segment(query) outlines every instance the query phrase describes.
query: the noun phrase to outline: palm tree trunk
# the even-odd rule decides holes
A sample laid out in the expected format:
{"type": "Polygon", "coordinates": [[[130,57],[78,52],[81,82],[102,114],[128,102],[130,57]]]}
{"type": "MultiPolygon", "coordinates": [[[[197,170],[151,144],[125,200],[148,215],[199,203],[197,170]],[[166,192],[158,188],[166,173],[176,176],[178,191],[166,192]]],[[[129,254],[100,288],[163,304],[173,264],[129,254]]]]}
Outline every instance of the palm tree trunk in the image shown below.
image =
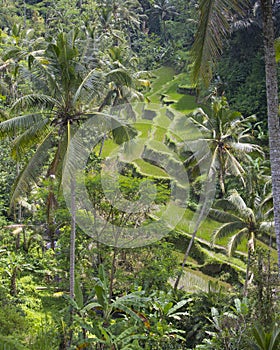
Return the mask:
{"type": "MultiPolygon", "coordinates": [[[[69,288],[70,298],[73,299],[75,298],[75,252],[76,230],[76,219],[75,188],[76,186],[74,178],[72,174],[70,182],[71,190],[71,223],[70,246],[70,261],[69,276],[70,274],[69,281],[69,288]]],[[[73,332],[73,331],[70,327],[68,346],[70,348],[72,344],[73,332]]],[[[71,327],[73,320],[73,311],[74,311],[72,306],[70,306],[70,315],[69,326],[71,327]]]]}
{"type": "Polygon", "coordinates": [[[278,257],[278,261],[279,273],[280,271],[280,126],[278,112],[279,103],[278,98],[277,68],[276,64],[274,44],[274,29],[272,13],[272,4],[271,0],[261,0],[261,4],[263,17],[263,28],[264,40],[265,60],[266,82],[267,102],[268,122],[270,157],[272,182],[275,228],[278,257]]]}
{"type": "Polygon", "coordinates": [[[116,261],[117,251],[117,247],[114,247],[112,262],[111,271],[110,279],[109,296],[109,300],[111,301],[113,294],[113,283],[115,275],[116,269],[116,261]]]}
{"type": "Polygon", "coordinates": [[[219,181],[221,193],[221,198],[223,198],[224,197],[226,192],[225,185],[225,171],[224,162],[222,154],[223,150],[219,147],[219,181]]]}
{"type": "MultiPolygon", "coordinates": [[[[22,218],[22,206],[20,202],[18,205],[18,214],[17,221],[20,225],[21,224],[22,218]]],[[[20,246],[20,233],[18,233],[16,239],[16,245],[15,249],[16,251],[19,250],[20,246]]],[[[19,176],[20,172],[19,162],[18,160],[16,164],[17,176],[19,176]]]]}
{"type": "Polygon", "coordinates": [[[244,287],[243,295],[246,297],[248,293],[248,287],[249,275],[251,260],[251,249],[252,248],[248,247],[248,256],[246,269],[246,273],[244,287]]]}
{"type": "Polygon", "coordinates": [[[12,296],[16,296],[17,294],[17,284],[16,284],[18,268],[16,265],[12,271],[12,273],[10,283],[10,293],[12,296]]]}
{"type": "Polygon", "coordinates": [[[190,241],[184,256],[183,262],[181,266],[181,270],[175,282],[174,287],[174,291],[176,291],[178,287],[180,281],[183,274],[183,270],[186,264],[187,259],[189,255],[190,251],[196,236],[197,231],[196,229],[193,233],[190,241]]]}
{"type": "Polygon", "coordinates": [[[70,276],[70,298],[74,299],[75,295],[74,296],[75,282],[75,250],[76,230],[76,219],[75,190],[75,180],[72,176],[71,181],[71,225],[70,246],[70,272],[69,270],[70,276]]]}

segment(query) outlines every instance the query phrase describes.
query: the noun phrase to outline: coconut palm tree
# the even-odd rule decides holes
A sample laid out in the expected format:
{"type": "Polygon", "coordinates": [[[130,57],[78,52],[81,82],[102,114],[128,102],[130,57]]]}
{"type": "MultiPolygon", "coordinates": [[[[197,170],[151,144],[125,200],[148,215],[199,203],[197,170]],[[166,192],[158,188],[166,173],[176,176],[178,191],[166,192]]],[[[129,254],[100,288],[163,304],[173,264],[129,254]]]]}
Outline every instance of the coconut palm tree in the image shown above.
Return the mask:
{"type": "MultiPolygon", "coordinates": [[[[190,148],[198,150],[191,153],[191,156],[187,157],[185,164],[190,170],[192,177],[197,178],[199,173],[201,164],[207,159],[210,160],[208,174],[207,172],[206,184],[214,181],[218,176],[222,198],[226,193],[225,179],[228,174],[233,175],[239,178],[245,186],[245,171],[242,163],[248,163],[247,153],[256,152],[262,154],[262,150],[258,145],[251,143],[252,137],[247,131],[247,123],[255,117],[253,116],[244,119],[239,112],[235,112],[230,110],[225,97],[218,97],[212,95],[211,113],[207,114],[200,108],[195,111],[190,118],[193,123],[199,128],[204,136],[204,138],[199,137],[192,140],[188,140],[187,144],[181,143],[181,151],[183,155],[188,152],[190,148]],[[201,147],[204,143],[208,145],[207,149],[201,154],[201,147]]],[[[206,192],[205,203],[201,208],[199,216],[189,244],[185,253],[182,265],[182,270],[185,265],[199,226],[206,211],[209,207],[208,200],[214,196],[211,190],[208,195],[206,192]]],[[[177,290],[182,273],[182,271],[178,276],[174,285],[174,289],[177,290]]]]}
{"type": "MultiPolygon", "coordinates": [[[[79,36],[75,30],[68,33],[60,32],[57,38],[47,44],[46,49],[28,56],[28,61],[31,71],[21,67],[21,74],[30,80],[37,92],[32,92],[19,98],[11,107],[11,117],[0,124],[0,133],[2,137],[17,135],[12,144],[12,148],[22,159],[33,146],[34,151],[23,168],[14,185],[11,201],[13,205],[21,193],[28,191],[32,183],[36,182],[39,175],[41,175],[43,166],[49,164],[45,175],[50,181],[50,189],[47,204],[47,213],[49,233],[52,246],[54,249],[55,231],[55,225],[54,210],[56,203],[54,192],[54,178],[60,178],[62,171],[62,163],[67,151],[70,139],[72,134],[82,121],[89,118],[95,117],[97,112],[90,106],[94,105],[98,106],[99,93],[103,91],[103,85],[102,72],[95,67],[91,67],[89,62],[79,50],[79,36]]],[[[71,268],[70,295],[74,296],[74,271],[75,229],[75,206],[73,197],[72,209],[73,213],[71,226],[72,230],[70,245],[70,264],[71,268]]],[[[74,182],[71,188],[75,189],[74,182]]]]}
{"type": "Polygon", "coordinates": [[[151,11],[154,16],[158,17],[161,27],[161,32],[163,40],[166,41],[166,21],[171,18],[178,14],[173,4],[169,3],[171,2],[167,0],[155,0],[152,8],[151,11]]]}
{"type": "Polygon", "coordinates": [[[107,93],[99,109],[101,111],[106,105],[114,107],[121,104],[128,104],[133,101],[144,101],[144,95],[138,90],[141,88],[149,87],[150,83],[148,79],[143,79],[147,77],[148,73],[143,71],[137,71],[137,65],[138,61],[135,56],[129,57],[130,55],[126,47],[120,46],[113,46],[107,50],[103,58],[106,66],[104,66],[104,74],[105,82],[108,88],[107,93]]]}
{"type": "Polygon", "coordinates": [[[225,237],[230,237],[227,248],[228,255],[231,256],[236,250],[243,239],[247,239],[248,253],[246,276],[244,288],[244,294],[247,293],[251,256],[255,249],[256,239],[257,236],[264,232],[269,232],[273,231],[273,222],[266,219],[266,213],[264,213],[260,204],[255,202],[255,207],[251,208],[247,206],[244,200],[237,191],[233,191],[226,199],[222,199],[217,201],[213,209],[210,210],[210,216],[223,223],[218,229],[213,232],[212,237],[212,241],[214,244],[216,240],[225,237]]]}
{"type": "MultiPolygon", "coordinates": [[[[226,192],[225,179],[228,174],[236,176],[245,184],[244,176],[245,172],[242,162],[248,162],[247,154],[254,152],[262,153],[261,147],[253,143],[252,137],[247,131],[246,123],[255,119],[254,115],[244,119],[239,112],[231,111],[225,98],[212,96],[211,113],[207,114],[200,108],[195,111],[192,115],[192,120],[201,130],[209,147],[208,152],[205,156],[210,158],[212,171],[218,175],[219,182],[222,196],[224,196],[226,192]]],[[[199,164],[196,159],[196,155],[194,154],[184,162],[189,166],[193,165],[195,169],[199,164]]]]}
{"type": "MultiPolygon", "coordinates": [[[[46,175],[51,178],[58,175],[58,171],[66,150],[67,140],[67,127],[69,123],[73,128],[82,120],[93,115],[88,113],[88,107],[92,100],[97,97],[102,83],[101,74],[95,67],[89,71],[83,64],[77,45],[78,39],[77,33],[73,31],[67,33],[59,33],[56,39],[48,44],[45,50],[41,50],[24,57],[21,50],[16,54],[20,59],[27,58],[29,64],[32,69],[28,71],[23,65],[20,69],[22,76],[33,83],[33,91],[18,98],[13,104],[10,111],[11,117],[0,124],[0,136],[13,136],[16,132],[17,136],[13,141],[12,150],[21,157],[29,151],[30,147],[35,146],[36,150],[23,169],[15,184],[12,196],[11,203],[15,203],[19,193],[28,189],[30,182],[34,181],[40,172],[42,167],[50,157],[48,150],[55,149],[46,175]]],[[[48,199],[53,202],[52,196],[48,199]]]]}
{"type": "MultiPolygon", "coordinates": [[[[19,98],[11,107],[11,118],[1,123],[0,128],[1,136],[17,136],[13,141],[12,150],[22,159],[31,147],[35,148],[34,152],[25,164],[14,185],[11,201],[13,205],[21,193],[29,189],[31,183],[36,181],[41,172],[44,165],[49,164],[46,174],[51,183],[47,204],[47,211],[48,229],[52,247],[54,248],[55,234],[55,223],[54,210],[56,203],[52,179],[59,176],[61,172],[62,162],[66,153],[70,135],[70,129],[74,129],[80,121],[94,115],[89,113],[88,107],[93,98],[96,98],[101,82],[101,73],[94,68],[89,71],[85,69],[77,45],[78,37],[76,32],[72,31],[68,33],[59,33],[56,39],[47,44],[46,50],[28,55],[28,60],[31,71],[21,68],[21,74],[32,81],[37,92],[32,92],[19,98]]],[[[74,298],[74,283],[75,237],[72,233],[70,243],[70,296],[74,298]]],[[[74,222],[71,223],[72,232],[75,233],[74,222]]],[[[21,50],[17,54],[24,58],[21,50]]],[[[76,215],[72,215],[73,222],[76,215]]]]}
{"type": "MultiPolygon", "coordinates": [[[[212,76],[214,65],[222,50],[223,45],[230,31],[229,19],[231,18],[233,13],[242,13],[242,8],[248,4],[247,0],[201,0],[199,5],[200,15],[198,30],[193,48],[194,62],[193,78],[196,82],[203,81],[207,84],[210,80],[212,76]]],[[[266,79],[268,124],[271,168],[272,178],[272,183],[274,202],[274,210],[275,230],[277,242],[278,260],[279,272],[280,270],[280,170],[280,123],[278,113],[278,88],[274,41],[275,37],[274,30],[272,4],[275,1],[269,0],[260,0],[262,15],[262,25],[264,42],[265,62],[266,79]]]]}

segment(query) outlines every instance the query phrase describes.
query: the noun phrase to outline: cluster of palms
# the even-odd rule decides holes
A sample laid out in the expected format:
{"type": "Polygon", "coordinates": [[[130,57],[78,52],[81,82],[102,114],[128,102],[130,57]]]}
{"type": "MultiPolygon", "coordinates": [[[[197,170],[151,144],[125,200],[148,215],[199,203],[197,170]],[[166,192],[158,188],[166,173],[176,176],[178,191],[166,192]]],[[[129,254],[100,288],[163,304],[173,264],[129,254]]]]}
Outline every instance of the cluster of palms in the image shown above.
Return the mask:
{"type": "MultiPolygon", "coordinates": [[[[102,112],[105,108],[130,101],[132,96],[135,100],[143,97],[136,89],[138,85],[147,85],[147,81],[141,78],[141,74],[135,73],[135,65],[133,65],[133,57],[129,57],[126,46],[113,46],[105,51],[100,60],[101,52],[96,52],[95,41],[85,33],[74,30],[66,33],[62,31],[53,39],[48,41],[42,38],[30,40],[26,46],[25,36],[27,32],[18,30],[18,40],[16,45],[9,43],[10,37],[6,36],[3,45],[5,53],[2,57],[2,65],[5,76],[11,77],[11,81],[6,81],[9,88],[13,82],[12,88],[15,92],[11,100],[11,108],[2,114],[5,119],[0,125],[0,133],[2,137],[9,137],[12,144],[12,152],[18,163],[24,163],[14,184],[11,200],[12,206],[16,208],[22,194],[30,191],[42,173],[42,169],[47,165],[45,173],[50,182],[47,203],[47,232],[53,248],[56,237],[55,212],[56,204],[55,185],[53,179],[61,179],[63,162],[68,149],[71,136],[81,123],[97,116],[104,117],[104,122],[110,122],[110,116],[102,112]]],[[[72,216],[72,232],[70,252],[70,294],[74,296],[75,225],[75,215],[73,211],[72,216]]],[[[127,137],[128,129],[120,124],[117,137],[127,137]]]]}
{"type": "Polygon", "coordinates": [[[13,190],[12,203],[18,198],[20,192],[27,189],[28,183],[40,173],[42,165],[46,163],[49,156],[48,149],[55,149],[48,171],[48,176],[57,175],[67,148],[68,125],[74,130],[80,122],[93,117],[107,106],[128,102],[131,96],[138,99],[143,97],[135,88],[137,84],[147,84],[127,64],[123,58],[126,50],[119,47],[112,47],[103,56],[103,63],[98,58],[90,38],[85,38],[83,34],[73,30],[67,33],[61,31],[52,42],[40,41],[40,47],[27,48],[18,46],[10,48],[2,58],[5,63],[5,74],[13,75],[16,64],[18,84],[24,79],[33,85],[28,92],[18,91],[9,111],[6,115],[6,120],[2,121],[0,128],[1,135],[11,137],[13,152],[17,159],[21,159],[34,144],[37,148],[22,171],[13,190]]]}
{"type": "MultiPolygon", "coordinates": [[[[70,136],[80,122],[94,117],[106,107],[130,102],[133,98],[138,99],[143,97],[136,89],[137,85],[148,85],[147,81],[141,78],[141,74],[136,72],[135,58],[128,55],[123,41],[125,37],[121,32],[123,25],[131,30],[139,25],[139,16],[135,16],[137,1],[106,1],[105,5],[100,7],[98,24],[94,39],[87,31],[80,33],[75,30],[59,33],[55,39],[33,38],[30,33],[25,32],[26,37],[20,32],[20,28],[14,27],[12,36],[0,37],[6,54],[2,54],[1,71],[11,79],[7,84],[11,91],[12,105],[6,120],[0,124],[0,135],[11,137],[15,158],[19,160],[25,157],[31,147],[35,146],[34,151],[22,169],[13,189],[12,203],[15,203],[22,191],[27,191],[31,182],[36,180],[44,164],[48,163],[47,177],[57,176],[61,174],[61,161],[66,154],[70,136]],[[102,59],[95,45],[103,46],[111,43],[110,49],[102,51],[102,59]]],[[[194,122],[202,131],[209,146],[209,155],[211,162],[210,171],[218,176],[221,196],[225,198],[221,203],[231,203],[231,211],[241,212],[235,200],[240,197],[239,203],[244,210],[246,205],[238,194],[232,194],[227,198],[226,176],[230,174],[237,177],[246,185],[244,165],[248,161],[247,152],[262,154],[260,147],[250,142],[250,136],[245,126],[252,118],[243,118],[235,112],[230,111],[224,98],[213,98],[210,116],[200,110],[192,116],[194,122]]],[[[199,31],[194,45],[195,59],[194,71],[196,80],[200,77],[206,82],[211,77],[214,61],[220,51],[222,42],[231,26],[227,21],[234,12],[242,11],[243,1],[210,0],[201,2],[200,8],[201,12],[199,31]]],[[[271,43],[273,33],[265,31],[267,60],[267,76],[274,81],[274,90],[269,90],[272,84],[268,84],[269,127],[271,132],[272,181],[274,193],[276,233],[279,227],[278,220],[277,191],[279,191],[277,172],[278,166],[278,140],[277,123],[278,105],[275,113],[275,83],[271,67],[276,64],[269,65],[270,52],[274,53],[271,43]]],[[[256,224],[255,212],[246,209],[246,228],[233,215],[231,225],[224,225],[214,234],[214,238],[230,233],[234,229],[240,229],[230,242],[229,251],[233,251],[243,234],[249,234],[249,242],[262,225],[256,224]]],[[[154,5],[154,13],[161,17],[163,28],[168,15],[175,14],[173,6],[166,1],[156,1],[154,5]]],[[[272,10],[270,1],[261,1],[265,30],[271,29],[270,16],[272,10]]],[[[51,228],[53,218],[51,214],[56,201],[51,190],[48,200],[48,221],[51,228]]],[[[194,168],[192,156],[185,162],[194,168]]],[[[221,218],[226,213],[214,211],[221,218]]],[[[50,236],[53,241],[53,233],[50,229],[50,236]]]]}
{"type": "MultiPolygon", "coordinates": [[[[200,2],[200,18],[198,30],[195,42],[193,47],[194,61],[194,78],[196,82],[208,84],[211,79],[217,59],[221,53],[225,41],[230,32],[232,19],[236,14],[242,16],[249,5],[247,1],[237,0],[233,1],[223,0],[206,0],[200,2]]],[[[278,256],[278,265],[280,270],[280,193],[279,164],[280,157],[279,118],[278,114],[279,112],[277,71],[275,49],[274,45],[275,35],[273,18],[273,4],[276,8],[279,3],[269,0],[252,1],[252,3],[260,7],[262,16],[262,27],[264,44],[265,62],[267,104],[268,126],[272,185],[275,228],[278,256]]]]}
{"type": "MultiPolygon", "coordinates": [[[[224,96],[218,97],[214,93],[211,97],[212,101],[208,114],[200,107],[188,117],[202,133],[198,140],[188,140],[187,144],[183,143],[179,144],[181,153],[186,156],[185,163],[195,184],[198,177],[200,164],[207,158],[209,166],[207,179],[203,179],[204,183],[215,181],[217,185],[216,195],[217,199],[210,210],[209,216],[222,224],[220,228],[211,234],[213,243],[224,237],[230,237],[227,250],[230,257],[244,238],[248,240],[248,260],[245,286],[246,292],[249,273],[251,254],[254,250],[256,237],[267,241],[267,237],[271,238],[274,228],[272,217],[273,205],[271,199],[270,185],[271,181],[265,167],[264,153],[254,138],[250,129],[251,123],[255,121],[255,116],[243,117],[240,113],[231,110],[224,96]],[[208,145],[202,159],[197,152],[187,154],[191,143],[195,144],[202,141],[208,145]],[[252,185],[253,178],[258,182],[258,186],[252,185]],[[257,163],[258,175],[255,170],[257,163]]],[[[186,262],[203,216],[199,215],[198,219],[183,261],[182,268],[186,262]]],[[[198,187],[198,192],[205,191],[207,186],[198,187]]],[[[181,275],[179,275],[175,284],[175,290],[178,286],[181,275]]],[[[201,213],[208,208],[202,206],[201,213]]]]}
{"type": "MultiPolygon", "coordinates": [[[[203,131],[213,136],[207,140],[211,148],[212,164],[210,171],[211,176],[218,174],[221,189],[224,199],[217,202],[218,207],[222,205],[222,210],[210,210],[216,219],[225,220],[224,224],[212,234],[213,240],[225,236],[232,235],[228,245],[229,255],[235,250],[243,237],[246,236],[248,240],[248,257],[247,272],[244,290],[246,294],[251,253],[254,248],[255,236],[266,230],[270,233],[275,230],[278,255],[278,265],[280,269],[280,242],[279,161],[280,157],[278,103],[278,90],[276,60],[274,44],[273,4],[277,6],[277,2],[272,2],[268,0],[262,0],[253,2],[262,9],[262,23],[264,43],[266,76],[267,100],[270,155],[273,196],[273,207],[265,214],[257,201],[251,200],[247,196],[256,196],[251,192],[246,195],[251,207],[247,206],[244,200],[237,192],[233,192],[229,196],[225,196],[224,178],[227,171],[239,177],[246,186],[243,176],[245,172],[232,151],[246,153],[254,150],[260,151],[259,147],[234,141],[230,129],[232,122],[236,116],[232,118],[229,114],[227,119],[221,115],[219,109],[212,105],[212,109],[214,113],[214,123],[210,124],[208,116],[201,110],[199,123],[203,131]],[[269,220],[267,215],[274,211],[274,220],[269,220]]],[[[193,46],[194,63],[193,78],[196,83],[208,85],[212,77],[216,61],[220,54],[224,43],[231,29],[230,25],[234,16],[239,15],[244,16],[244,10],[248,8],[248,2],[239,0],[234,1],[222,0],[207,0],[200,2],[200,19],[196,39],[193,46]]],[[[192,244],[196,234],[197,228],[193,234],[182,265],[184,267],[192,244]]],[[[181,275],[179,275],[174,287],[177,288],[181,275]]],[[[241,131],[241,138],[243,137],[244,123],[242,128],[236,131],[241,131]]],[[[272,195],[268,195],[271,200],[272,195]]]]}

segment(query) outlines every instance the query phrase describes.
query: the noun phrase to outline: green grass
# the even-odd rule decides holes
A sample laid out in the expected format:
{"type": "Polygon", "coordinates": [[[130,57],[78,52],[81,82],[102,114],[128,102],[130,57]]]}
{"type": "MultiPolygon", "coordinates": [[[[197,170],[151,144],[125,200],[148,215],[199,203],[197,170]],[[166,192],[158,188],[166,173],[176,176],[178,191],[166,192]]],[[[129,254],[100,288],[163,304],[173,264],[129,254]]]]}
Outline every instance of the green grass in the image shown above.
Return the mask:
{"type": "Polygon", "coordinates": [[[159,102],[160,94],[160,92],[164,85],[172,80],[175,74],[175,70],[171,67],[168,67],[164,66],[154,71],[153,72],[153,76],[154,74],[155,78],[152,82],[151,86],[151,90],[146,95],[151,101],[152,102],[159,102]]]}
{"type": "Polygon", "coordinates": [[[111,153],[116,150],[119,146],[111,139],[107,139],[104,144],[104,146],[102,152],[102,157],[106,158],[106,157],[110,156],[111,153]]]}
{"type": "Polygon", "coordinates": [[[148,138],[149,134],[151,133],[152,127],[152,123],[149,121],[145,122],[146,123],[134,123],[134,126],[140,133],[139,137],[142,138],[148,138]]]}
{"type": "Polygon", "coordinates": [[[188,114],[194,111],[198,106],[195,100],[195,98],[194,96],[186,95],[180,95],[180,97],[177,101],[172,107],[177,110],[186,114],[188,114]]]}
{"type": "Polygon", "coordinates": [[[143,175],[146,176],[150,177],[159,178],[169,179],[169,175],[162,169],[147,162],[142,159],[136,159],[138,160],[134,160],[133,163],[136,167],[138,172],[143,175]]]}

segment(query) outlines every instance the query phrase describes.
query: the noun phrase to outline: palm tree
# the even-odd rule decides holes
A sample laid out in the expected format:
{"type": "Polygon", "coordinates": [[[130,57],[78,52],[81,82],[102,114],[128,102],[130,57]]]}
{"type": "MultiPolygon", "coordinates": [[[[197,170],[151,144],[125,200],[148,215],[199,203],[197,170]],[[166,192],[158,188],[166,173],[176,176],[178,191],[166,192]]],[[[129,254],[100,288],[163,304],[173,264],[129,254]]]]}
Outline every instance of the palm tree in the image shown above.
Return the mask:
{"type": "MultiPolygon", "coordinates": [[[[36,181],[42,170],[42,166],[49,163],[46,175],[51,181],[47,204],[47,213],[49,236],[54,249],[55,233],[55,225],[54,210],[56,203],[52,179],[60,176],[62,163],[67,150],[71,132],[80,121],[94,115],[87,112],[87,107],[98,94],[101,83],[101,73],[94,68],[88,71],[83,64],[77,45],[78,37],[76,32],[72,31],[68,33],[59,33],[56,39],[48,44],[45,50],[28,56],[28,62],[33,70],[27,72],[23,67],[21,73],[30,78],[39,92],[33,92],[18,99],[11,107],[11,114],[17,114],[0,124],[0,130],[1,136],[8,136],[19,135],[14,139],[12,147],[21,158],[28,152],[30,147],[35,146],[35,151],[23,168],[14,185],[11,202],[13,205],[21,193],[28,190],[31,183],[36,181]],[[18,115],[19,111],[24,111],[25,113],[18,115]]],[[[75,214],[72,214],[71,224],[70,257],[70,296],[74,297],[75,235],[75,214]]],[[[24,58],[21,51],[19,51],[20,58],[24,58]]],[[[73,203],[73,212],[76,211],[73,203]]]]}
{"type": "Polygon", "coordinates": [[[139,3],[138,0],[120,0],[116,1],[115,0],[111,1],[108,1],[111,3],[113,15],[117,26],[119,29],[126,30],[139,29],[140,23],[140,19],[139,8],[141,8],[139,3]]]}
{"type": "Polygon", "coordinates": [[[166,41],[167,37],[166,36],[166,21],[178,14],[174,5],[171,4],[169,0],[156,0],[153,5],[153,7],[151,10],[154,15],[158,17],[161,27],[161,32],[163,40],[166,41]]]}
{"type": "Polygon", "coordinates": [[[133,101],[144,101],[144,95],[139,90],[139,88],[149,87],[150,83],[148,79],[142,79],[147,76],[147,72],[143,71],[137,71],[137,59],[135,56],[129,57],[130,53],[128,52],[127,47],[115,46],[109,48],[103,58],[107,65],[103,67],[105,72],[104,75],[106,85],[108,86],[107,93],[98,111],[102,111],[105,106],[112,106],[114,107],[121,104],[128,104],[133,101]]]}
{"type": "MultiPolygon", "coordinates": [[[[206,84],[211,80],[214,64],[221,52],[225,40],[230,30],[229,19],[233,13],[241,13],[243,7],[247,5],[247,0],[200,0],[200,19],[197,34],[193,48],[194,60],[194,73],[193,77],[196,82],[203,80],[206,84]]],[[[272,4],[272,0],[260,0],[262,12],[262,23],[264,42],[266,79],[268,123],[271,169],[272,177],[272,183],[274,202],[274,211],[275,229],[277,244],[279,272],[280,270],[280,171],[280,123],[278,113],[278,91],[277,72],[274,43],[274,30],[272,4]]]]}
{"type": "Polygon", "coordinates": [[[193,140],[188,140],[187,145],[183,143],[181,146],[182,153],[188,152],[193,143],[193,149],[197,150],[184,162],[196,178],[200,171],[200,167],[206,159],[210,160],[206,181],[206,186],[203,190],[207,192],[207,187],[211,192],[205,194],[205,202],[200,209],[197,221],[183,259],[181,272],[178,276],[174,285],[175,291],[179,284],[182,274],[183,269],[186,263],[191,248],[196,236],[198,228],[209,206],[209,199],[214,197],[210,188],[207,184],[213,183],[218,175],[221,192],[221,196],[224,196],[226,192],[225,183],[225,177],[229,174],[239,177],[245,186],[245,171],[241,162],[248,162],[247,154],[255,151],[262,154],[261,147],[247,141],[252,141],[252,136],[247,133],[247,123],[255,118],[252,116],[244,119],[239,112],[235,112],[230,110],[225,97],[217,97],[212,95],[211,114],[207,115],[201,108],[197,109],[192,115],[191,120],[201,131],[205,138],[198,137],[193,140]],[[208,145],[207,149],[201,154],[201,147],[205,147],[203,143],[208,145]]]}
{"type": "Polygon", "coordinates": [[[98,14],[97,30],[99,45],[103,47],[104,49],[108,48],[108,44],[117,46],[127,41],[127,39],[129,43],[131,40],[131,33],[140,27],[140,16],[139,11],[140,5],[137,0],[123,0],[121,1],[109,0],[98,2],[97,16],[98,14]]]}
{"type": "Polygon", "coordinates": [[[255,207],[253,208],[248,207],[242,197],[238,193],[237,191],[233,191],[228,198],[217,201],[213,209],[210,210],[210,216],[215,219],[223,223],[224,224],[212,233],[212,241],[214,244],[216,240],[221,238],[231,236],[227,247],[228,255],[230,256],[235,252],[238,246],[245,237],[247,239],[248,253],[246,276],[244,288],[244,294],[247,293],[251,256],[255,249],[256,237],[260,235],[263,232],[269,232],[273,230],[273,221],[265,221],[266,215],[259,204],[260,203],[255,203],[255,207]]]}
{"type": "MultiPolygon", "coordinates": [[[[28,55],[28,62],[31,70],[21,69],[21,73],[32,82],[38,91],[20,97],[11,107],[11,115],[16,114],[16,116],[0,123],[0,135],[4,137],[18,135],[13,142],[13,149],[21,157],[27,154],[31,146],[35,148],[34,152],[23,168],[14,185],[11,202],[14,205],[20,193],[28,191],[31,183],[35,182],[41,173],[43,165],[48,164],[46,176],[50,181],[50,189],[47,204],[47,214],[50,240],[54,249],[55,225],[54,211],[56,204],[56,199],[54,193],[54,178],[60,179],[62,171],[62,163],[66,155],[72,134],[84,120],[96,117],[98,107],[94,109],[92,105],[98,106],[100,93],[104,91],[103,72],[91,65],[91,59],[84,55],[79,49],[79,37],[77,32],[73,30],[68,33],[60,32],[56,39],[48,43],[45,50],[28,55]],[[19,111],[25,111],[18,116],[19,111]]],[[[70,295],[74,298],[75,236],[75,184],[74,179],[71,183],[71,229],[70,252],[70,295]]],[[[18,55],[23,58],[21,50],[18,55]]],[[[128,134],[124,132],[126,139],[128,134]]]]}
{"type": "MultiPolygon", "coordinates": [[[[211,106],[211,114],[207,114],[200,108],[192,114],[192,120],[201,130],[205,137],[204,141],[208,143],[209,148],[208,152],[205,156],[210,158],[212,171],[218,175],[222,197],[226,194],[225,179],[226,175],[230,174],[239,177],[244,185],[245,183],[244,177],[245,171],[241,162],[248,162],[247,154],[253,152],[257,152],[262,154],[262,150],[258,145],[251,143],[252,137],[247,131],[246,124],[250,121],[254,120],[254,116],[243,118],[240,113],[230,110],[225,97],[217,97],[213,96],[211,106]]],[[[195,154],[186,160],[186,165],[191,165],[195,161],[194,165],[195,169],[198,166],[195,154]]]]}
{"type": "MultiPolygon", "coordinates": [[[[113,107],[113,110],[117,111],[116,106],[119,106],[119,111],[124,108],[131,119],[135,119],[135,113],[131,105],[131,102],[136,101],[143,101],[145,98],[143,93],[138,90],[144,89],[150,86],[150,82],[147,78],[148,73],[144,71],[138,71],[137,68],[138,59],[134,56],[130,57],[131,54],[126,46],[114,46],[109,48],[102,58],[105,63],[103,67],[106,90],[105,96],[103,98],[98,110],[100,112],[107,108],[113,107]]],[[[99,156],[101,156],[105,138],[104,136],[101,141],[99,156]]],[[[117,128],[113,131],[113,135],[117,140],[117,128]]]]}
{"type": "MultiPolygon", "coordinates": [[[[27,190],[31,182],[36,180],[41,171],[42,166],[48,161],[50,162],[46,176],[51,179],[59,175],[62,160],[66,151],[68,134],[66,129],[69,123],[73,128],[82,120],[91,116],[87,109],[92,100],[97,97],[102,81],[100,72],[94,68],[89,71],[83,64],[77,45],[78,37],[75,31],[67,33],[59,33],[56,39],[47,45],[45,50],[29,54],[28,61],[33,70],[29,71],[22,67],[21,72],[23,76],[33,82],[34,88],[40,91],[24,95],[15,101],[11,108],[10,115],[17,115],[0,124],[0,133],[3,137],[17,135],[12,144],[12,152],[16,152],[21,158],[29,151],[30,147],[35,146],[36,150],[24,167],[15,183],[11,203],[15,203],[20,193],[27,190]],[[51,160],[49,151],[54,149],[54,154],[51,160]],[[23,110],[24,114],[18,114],[23,110]]],[[[50,191],[48,202],[48,220],[51,226],[52,209],[55,204],[54,193],[50,191]]],[[[22,56],[22,51],[18,51],[17,55],[22,59],[26,57],[22,56]]],[[[50,236],[53,245],[53,233],[51,229],[50,236]]]]}

